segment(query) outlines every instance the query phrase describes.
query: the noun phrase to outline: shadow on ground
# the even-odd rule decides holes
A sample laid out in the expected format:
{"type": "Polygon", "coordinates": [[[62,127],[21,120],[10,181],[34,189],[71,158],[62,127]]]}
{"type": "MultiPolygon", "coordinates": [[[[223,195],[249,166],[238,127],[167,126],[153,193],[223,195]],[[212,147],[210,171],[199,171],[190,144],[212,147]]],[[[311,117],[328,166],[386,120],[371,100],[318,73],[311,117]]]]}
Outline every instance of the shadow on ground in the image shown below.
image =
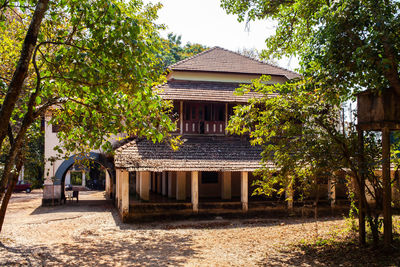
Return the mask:
{"type": "Polygon", "coordinates": [[[397,240],[394,244],[393,249],[389,252],[384,250],[380,247],[376,249],[371,246],[361,247],[358,244],[356,235],[340,241],[328,240],[317,240],[313,242],[301,242],[288,247],[279,251],[279,254],[270,257],[266,257],[260,264],[261,265],[269,266],[272,264],[278,266],[297,266],[300,262],[308,266],[392,266],[400,266],[400,242],[397,240]]]}
{"type": "Polygon", "coordinates": [[[175,266],[184,264],[186,259],[195,257],[195,252],[190,248],[192,242],[190,237],[179,237],[173,234],[165,236],[161,239],[137,238],[118,240],[101,241],[97,242],[94,236],[89,233],[90,237],[82,237],[73,244],[57,244],[49,246],[25,246],[9,247],[0,243],[0,255],[8,255],[6,259],[0,256],[0,262],[6,266],[13,265],[31,265],[35,266],[54,265],[59,266],[63,265],[82,266],[88,265],[95,266],[113,266],[116,264],[124,265],[149,266],[170,265],[175,266]]]}

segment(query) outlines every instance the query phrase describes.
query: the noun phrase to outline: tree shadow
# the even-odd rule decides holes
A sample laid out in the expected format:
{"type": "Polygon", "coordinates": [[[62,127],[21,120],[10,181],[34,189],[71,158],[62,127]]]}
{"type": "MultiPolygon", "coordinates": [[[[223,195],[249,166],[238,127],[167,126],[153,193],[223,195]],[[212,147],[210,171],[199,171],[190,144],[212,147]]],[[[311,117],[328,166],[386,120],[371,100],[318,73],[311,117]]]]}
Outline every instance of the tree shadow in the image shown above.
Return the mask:
{"type": "Polygon", "coordinates": [[[190,236],[183,237],[173,234],[163,235],[163,238],[151,238],[145,237],[116,239],[108,240],[96,240],[96,233],[86,233],[86,235],[78,238],[73,244],[69,243],[61,243],[50,245],[35,246],[21,245],[14,247],[9,247],[0,243],[0,262],[6,266],[14,265],[43,266],[48,265],[65,266],[85,266],[89,265],[98,266],[115,266],[116,264],[124,266],[149,266],[170,265],[175,266],[184,265],[188,258],[192,258],[197,256],[195,252],[191,247],[193,244],[190,236]]]}
{"type": "Polygon", "coordinates": [[[280,250],[279,253],[266,258],[258,264],[266,266],[283,266],[281,265],[298,266],[302,265],[311,266],[400,266],[400,242],[396,241],[393,250],[389,252],[385,251],[382,247],[374,248],[370,246],[361,247],[358,243],[356,235],[342,239],[344,240],[324,239],[318,239],[311,242],[302,241],[280,250]]]}

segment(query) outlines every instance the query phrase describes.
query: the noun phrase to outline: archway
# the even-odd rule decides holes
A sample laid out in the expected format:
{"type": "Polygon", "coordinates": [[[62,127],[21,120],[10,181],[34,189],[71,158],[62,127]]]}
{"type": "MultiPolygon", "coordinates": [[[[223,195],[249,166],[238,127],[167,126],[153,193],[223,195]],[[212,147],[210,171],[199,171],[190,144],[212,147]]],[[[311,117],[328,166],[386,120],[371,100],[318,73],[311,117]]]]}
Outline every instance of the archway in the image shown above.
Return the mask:
{"type": "MultiPolygon", "coordinates": [[[[115,169],[114,164],[112,159],[107,157],[103,154],[98,153],[94,152],[90,152],[88,158],[92,161],[104,167],[108,173],[112,189],[108,192],[109,198],[113,198],[114,194],[114,190],[113,190],[115,182],[115,169]]],[[[65,199],[65,178],[68,171],[74,165],[77,160],[84,158],[79,155],[73,155],[66,160],[60,165],[55,174],[54,185],[61,185],[61,199],[65,199]]],[[[107,192],[107,187],[106,190],[107,192]]]]}

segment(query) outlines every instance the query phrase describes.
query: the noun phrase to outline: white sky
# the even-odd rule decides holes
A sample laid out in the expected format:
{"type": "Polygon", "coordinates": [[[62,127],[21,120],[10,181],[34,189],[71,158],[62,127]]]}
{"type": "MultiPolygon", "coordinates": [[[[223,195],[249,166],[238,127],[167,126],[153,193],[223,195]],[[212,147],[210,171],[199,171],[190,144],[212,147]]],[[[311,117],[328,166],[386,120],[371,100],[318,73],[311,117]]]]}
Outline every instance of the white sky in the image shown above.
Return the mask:
{"type": "MultiPolygon", "coordinates": [[[[164,6],[159,12],[159,18],[156,23],[164,24],[168,27],[166,31],[162,32],[162,36],[166,37],[169,32],[182,36],[182,43],[186,45],[186,42],[197,43],[211,47],[218,46],[234,51],[245,48],[255,48],[260,51],[265,47],[265,38],[274,33],[274,26],[272,22],[262,21],[250,22],[249,29],[246,29],[246,22],[238,23],[236,15],[227,15],[225,11],[220,6],[220,0],[144,0],[145,4],[149,2],[154,3],[161,2],[164,6]]],[[[278,62],[281,67],[292,69],[298,68],[298,64],[296,59],[290,60],[286,59],[278,62]]]]}

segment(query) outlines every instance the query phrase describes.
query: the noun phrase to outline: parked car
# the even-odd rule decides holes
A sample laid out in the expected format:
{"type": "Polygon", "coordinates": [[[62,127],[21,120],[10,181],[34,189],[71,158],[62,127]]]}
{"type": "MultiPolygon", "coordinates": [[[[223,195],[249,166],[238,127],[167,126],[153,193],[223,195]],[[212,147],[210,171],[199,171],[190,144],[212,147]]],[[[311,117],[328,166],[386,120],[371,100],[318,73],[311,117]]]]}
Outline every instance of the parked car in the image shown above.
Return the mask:
{"type": "Polygon", "coordinates": [[[14,192],[18,192],[25,191],[26,193],[30,193],[31,192],[32,184],[29,183],[25,181],[18,181],[16,185],[15,184],[14,192]]]}

